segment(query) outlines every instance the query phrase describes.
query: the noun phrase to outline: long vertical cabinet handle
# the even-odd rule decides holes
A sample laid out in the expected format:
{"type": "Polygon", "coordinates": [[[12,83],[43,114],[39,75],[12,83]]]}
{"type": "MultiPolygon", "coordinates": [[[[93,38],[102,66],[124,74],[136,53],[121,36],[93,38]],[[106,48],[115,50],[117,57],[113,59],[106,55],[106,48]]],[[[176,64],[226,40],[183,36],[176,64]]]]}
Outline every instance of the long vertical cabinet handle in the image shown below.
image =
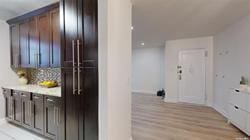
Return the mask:
{"type": "Polygon", "coordinates": [[[54,119],[53,117],[54,121],[54,124],[56,124],[56,107],[54,107],[54,119]]]}
{"type": "Polygon", "coordinates": [[[75,40],[72,40],[72,58],[73,60],[72,61],[73,65],[72,63],[73,67],[73,95],[74,95],[76,90],[75,85],[76,84],[75,81],[76,80],[75,77],[75,40]]]}
{"type": "Polygon", "coordinates": [[[77,40],[77,60],[78,66],[77,64],[78,68],[78,73],[77,71],[78,75],[78,95],[82,94],[81,93],[81,69],[80,54],[80,40],[77,40]]]}

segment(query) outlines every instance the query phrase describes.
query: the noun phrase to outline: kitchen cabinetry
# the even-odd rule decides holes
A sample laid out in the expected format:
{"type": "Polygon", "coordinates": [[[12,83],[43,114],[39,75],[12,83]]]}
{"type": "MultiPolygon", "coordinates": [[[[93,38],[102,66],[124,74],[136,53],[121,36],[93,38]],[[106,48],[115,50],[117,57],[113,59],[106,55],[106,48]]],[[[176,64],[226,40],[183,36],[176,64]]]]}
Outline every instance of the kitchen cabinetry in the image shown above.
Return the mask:
{"type": "Polygon", "coordinates": [[[7,89],[3,89],[3,91],[5,102],[5,116],[8,121],[12,121],[14,119],[13,112],[13,99],[12,95],[11,90],[7,89]]]}
{"type": "Polygon", "coordinates": [[[63,99],[59,97],[47,96],[33,93],[18,91],[7,89],[3,89],[3,93],[5,98],[6,108],[6,118],[8,121],[21,126],[44,136],[50,138],[54,140],[61,140],[65,139],[64,137],[65,133],[64,128],[65,130],[64,121],[64,103],[63,99]]]}
{"type": "Polygon", "coordinates": [[[44,119],[44,114],[43,116],[44,108],[44,99],[43,95],[39,95],[37,94],[32,96],[32,124],[33,130],[38,133],[43,134],[44,132],[44,123],[43,125],[44,119]]]}
{"type": "Polygon", "coordinates": [[[20,94],[21,98],[21,102],[22,106],[21,104],[22,112],[21,110],[22,117],[22,121],[21,121],[23,126],[27,128],[31,128],[32,126],[32,109],[31,94],[29,93],[23,92],[18,93],[20,94]]]}
{"type": "Polygon", "coordinates": [[[7,21],[10,25],[11,47],[11,63],[12,67],[33,68],[41,68],[56,67],[60,67],[60,31],[59,2],[40,9],[36,10],[24,15],[7,21]]]}
{"type": "Polygon", "coordinates": [[[13,119],[15,123],[21,125],[22,117],[21,119],[22,115],[22,105],[21,98],[20,94],[16,91],[13,91],[13,113],[14,117],[13,119]]]}
{"type": "Polygon", "coordinates": [[[59,128],[63,128],[65,127],[60,124],[62,124],[62,120],[63,114],[62,116],[63,109],[63,105],[60,99],[58,98],[47,96],[45,96],[44,106],[45,108],[44,114],[45,118],[44,124],[45,128],[45,135],[50,138],[58,140],[62,140],[64,135],[64,131],[60,131],[62,130],[59,128]]]}
{"type": "Polygon", "coordinates": [[[98,75],[97,59],[98,55],[97,34],[98,34],[97,27],[97,0],[83,0],[85,1],[77,0],[64,0],[64,26],[64,35],[65,43],[62,50],[62,63],[63,67],[62,72],[62,86],[63,84],[62,91],[65,95],[66,127],[66,140],[98,140],[98,75]]]}
{"type": "Polygon", "coordinates": [[[77,0],[63,0],[64,11],[64,33],[64,37],[65,43],[62,50],[62,63],[63,67],[62,72],[62,92],[65,96],[66,126],[66,140],[98,140],[98,71],[98,43],[97,37],[98,33],[97,28],[97,0],[83,0],[85,1],[77,0]]]}
{"type": "Polygon", "coordinates": [[[15,24],[14,24],[10,26],[10,38],[11,42],[10,40],[11,45],[10,43],[11,47],[11,66],[14,67],[19,67],[20,61],[19,62],[20,58],[19,45],[19,25],[15,24]]]}

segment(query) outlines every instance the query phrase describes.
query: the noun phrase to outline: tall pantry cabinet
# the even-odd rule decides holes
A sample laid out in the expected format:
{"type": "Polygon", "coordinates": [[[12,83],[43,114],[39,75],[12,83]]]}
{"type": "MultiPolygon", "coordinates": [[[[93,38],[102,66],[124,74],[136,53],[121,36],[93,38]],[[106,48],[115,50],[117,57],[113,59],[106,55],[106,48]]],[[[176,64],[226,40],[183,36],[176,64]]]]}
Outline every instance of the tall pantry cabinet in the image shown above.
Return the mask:
{"type": "Polygon", "coordinates": [[[66,140],[98,140],[98,49],[97,10],[97,0],[61,0],[61,23],[62,57],[62,92],[65,97],[65,132],[66,140]]]}

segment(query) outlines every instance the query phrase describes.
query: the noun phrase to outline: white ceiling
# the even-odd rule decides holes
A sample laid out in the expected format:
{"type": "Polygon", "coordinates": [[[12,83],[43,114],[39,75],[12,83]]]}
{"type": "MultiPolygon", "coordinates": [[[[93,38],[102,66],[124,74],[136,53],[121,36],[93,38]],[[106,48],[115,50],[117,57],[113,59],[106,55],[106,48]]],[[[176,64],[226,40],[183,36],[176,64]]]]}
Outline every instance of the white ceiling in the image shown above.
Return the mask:
{"type": "Polygon", "coordinates": [[[7,20],[12,18],[34,10],[45,6],[56,2],[60,0],[0,0],[0,20],[7,20]]]}
{"type": "Polygon", "coordinates": [[[214,35],[244,17],[250,14],[250,0],[132,0],[133,2],[133,47],[137,47],[140,46],[141,42],[145,42],[145,46],[156,46],[163,45],[166,40],[173,40],[177,39],[186,38],[214,35]]]}

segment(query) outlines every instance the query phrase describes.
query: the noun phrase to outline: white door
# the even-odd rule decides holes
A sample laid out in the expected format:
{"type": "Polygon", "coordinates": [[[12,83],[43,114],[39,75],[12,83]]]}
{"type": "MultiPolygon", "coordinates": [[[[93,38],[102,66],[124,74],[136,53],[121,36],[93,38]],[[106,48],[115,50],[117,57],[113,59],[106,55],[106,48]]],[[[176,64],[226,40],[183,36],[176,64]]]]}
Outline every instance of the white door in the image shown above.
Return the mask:
{"type": "Polygon", "coordinates": [[[182,102],[192,103],[199,104],[205,104],[205,72],[205,50],[201,49],[199,49],[195,50],[181,51],[179,54],[179,65],[180,65],[178,69],[179,73],[179,101],[182,102]]]}

